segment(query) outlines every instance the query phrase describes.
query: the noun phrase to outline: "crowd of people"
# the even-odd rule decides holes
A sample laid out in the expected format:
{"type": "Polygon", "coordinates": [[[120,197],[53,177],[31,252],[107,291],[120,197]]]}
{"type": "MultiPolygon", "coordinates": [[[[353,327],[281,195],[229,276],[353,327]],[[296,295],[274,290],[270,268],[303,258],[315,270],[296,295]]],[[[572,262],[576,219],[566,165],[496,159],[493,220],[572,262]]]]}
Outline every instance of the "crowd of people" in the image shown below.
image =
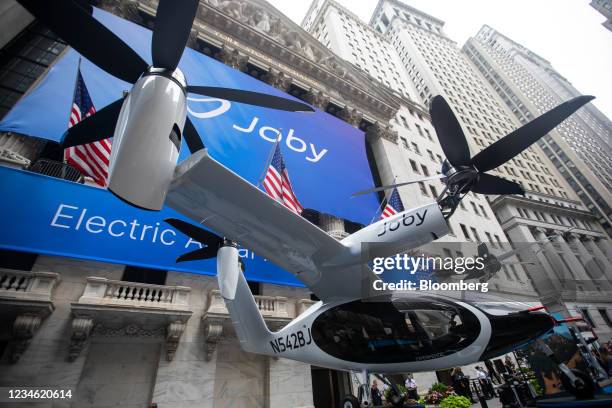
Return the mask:
{"type": "MultiPolygon", "coordinates": [[[[451,372],[452,385],[455,392],[459,395],[464,396],[474,403],[474,398],[476,395],[488,399],[495,397],[495,385],[499,385],[504,383],[502,376],[510,378],[520,377],[520,373],[510,356],[506,356],[498,371],[491,361],[485,361],[484,365],[479,365],[475,367],[476,372],[474,377],[472,378],[464,374],[461,367],[454,367],[451,372]],[[470,379],[473,383],[471,386],[470,379]]],[[[597,346],[592,348],[593,354],[608,375],[612,375],[612,340],[597,346]]],[[[378,380],[373,380],[371,387],[371,393],[374,406],[382,406],[385,399],[386,390],[390,386],[384,382],[379,385],[378,380]]],[[[419,401],[418,387],[417,383],[412,374],[407,374],[404,384],[405,391],[405,398],[411,400],[419,401]]]]}

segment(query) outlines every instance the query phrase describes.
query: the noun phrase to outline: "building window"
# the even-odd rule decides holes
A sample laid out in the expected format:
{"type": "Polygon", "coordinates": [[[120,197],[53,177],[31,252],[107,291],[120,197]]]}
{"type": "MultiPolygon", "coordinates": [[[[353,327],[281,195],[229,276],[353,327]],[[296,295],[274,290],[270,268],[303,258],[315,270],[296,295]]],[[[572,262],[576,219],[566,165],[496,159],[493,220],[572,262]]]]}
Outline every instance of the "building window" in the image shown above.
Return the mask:
{"type": "Polygon", "coordinates": [[[257,296],[262,294],[262,285],[260,282],[248,281],[248,286],[252,294],[252,295],[257,296]]]}
{"type": "Polygon", "coordinates": [[[14,106],[17,101],[44,72],[57,57],[66,46],[57,36],[38,22],[34,22],[24,30],[7,45],[2,50],[0,54],[0,119],[14,106]]]}
{"type": "Polygon", "coordinates": [[[122,281],[133,282],[145,283],[159,285],[165,285],[167,275],[167,271],[163,270],[133,266],[126,266],[124,270],[123,275],[121,279],[122,281]]]}
{"type": "Polygon", "coordinates": [[[418,124],[415,124],[415,125],[420,136],[423,136],[423,132],[421,128],[418,124]]]}
{"type": "Polygon", "coordinates": [[[586,308],[580,308],[579,310],[583,318],[591,327],[595,328],[596,326],[592,318],[588,309],[586,308]]]}
{"type": "Polygon", "coordinates": [[[16,270],[27,271],[31,271],[34,264],[37,258],[37,254],[33,253],[10,250],[0,249],[0,268],[11,269],[16,270]]]}
{"type": "Polygon", "coordinates": [[[474,202],[470,202],[471,205],[474,213],[477,215],[481,215],[480,214],[476,205],[474,202]]]}
{"type": "Polygon", "coordinates": [[[406,138],[402,137],[399,139],[401,139],[402,145],[404,148],[409,149],[408,142],[406,138]]]}
{"type": "Polygon", "coordinates": [[[461,224],[459,224],[463,234],[466,239],[466,240],[471,241],[471,239],[469,235],[468,231],[465,225],[460,223],[461,224]]]}
{"type": "Polygon", "coordinates": [[[603,308],[598,308],[598,311],[600,315],[603,319],[608,327],[612,327],[612,322],[607,312],[607,309],[603,308]]]}
{"type": "Polygon", "coordinates": [[[473,236],[477,242],[481,242],[481,240],[478,234],[476,229],[474,227],[470,227],[471,231],[473,235],[473,236]]]}
{"type": "Polygon", "coordinates": [[[419,184],[420,190],[423,195],[428,196],[428,193],[424,183],[422,182],[417,183],[419,184]]]}
{"type": "Polygon", "coordinates": [[[429,185],[431,191],[434,198],[438,196],[437,190],[436,190],[435,186],[430,185],[430,187],[429,185]]]}
{"type": "Polygon", "coordinates": [[[409,161],[412,169],[415,173],[419,173],[417,165],[415,161],[411,159],[409,161]]]}

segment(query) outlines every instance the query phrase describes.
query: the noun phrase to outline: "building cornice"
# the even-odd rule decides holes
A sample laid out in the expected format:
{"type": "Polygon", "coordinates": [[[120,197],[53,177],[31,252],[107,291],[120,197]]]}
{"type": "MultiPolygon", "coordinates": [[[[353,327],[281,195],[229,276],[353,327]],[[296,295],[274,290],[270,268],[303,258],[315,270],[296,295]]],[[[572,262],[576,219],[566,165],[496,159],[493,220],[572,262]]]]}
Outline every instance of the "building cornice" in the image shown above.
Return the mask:
{"type": "Polygon", "coordinates": [[[371,25],[376,17],[384,2],[388,2],[394,5],[409,11],[410,12],[417,15],[430,20],[444,26],[445,22],[422,11],[412,7],[400,1],[396,0],[379,0],[377,5],[375,9],[372,14],[369,24],[371,25]]]}
{"type": "MultiPolygon", "coordinates": [[[[552,203],[535,200],[524,197],[512,195],[508,195],[504,196],[498,196],[490,202],[491,207],[495,210],[506,205],[521,205],[526,207],[568,216],[575,218],[586,218],[596,220],[595,216],[591,212],[583,210],[567,207],[552,203]]],[[[551,198],[559,199],[560,198],[551,196],[551,198]]]]}

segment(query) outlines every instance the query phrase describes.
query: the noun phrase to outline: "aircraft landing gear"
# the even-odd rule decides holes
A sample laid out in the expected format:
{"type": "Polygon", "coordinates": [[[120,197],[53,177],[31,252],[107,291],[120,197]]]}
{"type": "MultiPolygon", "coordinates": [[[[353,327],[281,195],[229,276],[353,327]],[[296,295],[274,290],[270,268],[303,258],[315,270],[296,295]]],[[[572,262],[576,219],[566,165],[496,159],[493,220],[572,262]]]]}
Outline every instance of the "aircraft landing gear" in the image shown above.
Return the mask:
{"type": "Polygon", "coordinates": [[[358,408],[360,407],[358,399],[355,396],[351,395],[347,395],[343,398],[341,406],[343,408],[358,408]]]}
{"type": "Polygon", "coordinates": [[[373,407],[371,396],[370,387],[369,374],[367,370],[364,370],[358,373],[356,372],[352,372],[353,379],[358,385],[358,396],[356,397],[353,395],[346,395],[342,400],[341,408],[368,408],[373,407]]]}
{"type": "MultiPolygon", "coordinates": [[[[354,381],[358,386],[358,396],[351,395],[347,395],[342,399],[341,406],[343,408],[368,408],[375,407],[371,392],[368,370],[364,370],[360,372],[351,372],[354,381]]],[[[394,382],[383,375],[379,374],[374,375],[383,383],[390,387],[392,390],[387,401],[390,402],[392,407],[403,407],[404,403],[405,397],[394,382]]],[[[382,386],[380,390],[381,394],[383,391],[382,386]]]]}

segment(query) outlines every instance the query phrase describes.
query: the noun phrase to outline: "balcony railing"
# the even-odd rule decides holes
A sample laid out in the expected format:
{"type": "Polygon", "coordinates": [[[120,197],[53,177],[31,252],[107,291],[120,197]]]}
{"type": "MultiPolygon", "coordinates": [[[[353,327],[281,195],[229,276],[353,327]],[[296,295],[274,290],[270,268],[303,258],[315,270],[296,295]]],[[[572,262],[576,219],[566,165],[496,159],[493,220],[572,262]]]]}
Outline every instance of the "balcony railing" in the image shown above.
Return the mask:
{"type": "Polygon", "coordinates": [[[189,297],[191,288],[180,286],[167,286],[121,281],[98,277],[89,277],[83,294],[77,303],[82,304],[86,304],[147,307],[168,309],[187,310],[189,307],[189,297]]]}
{"type": "Polygon", "coordinates": [[[5,269],[0,269],[0,297],[5,298],[35,300],[41,300],[50,301],[51,299],[53,290],[59,280],[59,275],[55,273],[45,272],[30,272],[5,269]]]}
{"type": "Polygon", "coordinates": [[[82,179],[82,175],[75,168],[68,164],[48,159],[39,159],[30,166],[27,170],[37,173],[57,178],[59,178],[71,181],[78,181],[82,179]]]}
{"type": "MultiPolygon", "coordinates": [[[[259,309],[264,317],[265,318],[272,318],[289,319],[293,317],[293,313],[289,312],[288,307],[289,303],[287,297],[273,296],[264,296],[256,295],[254,297],[259,309]]],[[[229,315],[222,297],[219,290],[212,290],[210,293],[209,306],[206,312],[218,315],[229,315]]]]}
{"type": "Polygon", "coordinates": [[[69,361],[73,361],[78,357],[92,332],[102,335],[109,333],[124,333],[131,336],[142,334],[146,336],[163,335],[165,337],[166,357],[169,362],[173,359],[187,322],[192,314],[189,304],[191,288],[180,286],[169,286],[113,280],[100,277],[89,277],[82,295],[77,302],[71,304],[73,318],[71,340],[69,348],[69,361]]]}

